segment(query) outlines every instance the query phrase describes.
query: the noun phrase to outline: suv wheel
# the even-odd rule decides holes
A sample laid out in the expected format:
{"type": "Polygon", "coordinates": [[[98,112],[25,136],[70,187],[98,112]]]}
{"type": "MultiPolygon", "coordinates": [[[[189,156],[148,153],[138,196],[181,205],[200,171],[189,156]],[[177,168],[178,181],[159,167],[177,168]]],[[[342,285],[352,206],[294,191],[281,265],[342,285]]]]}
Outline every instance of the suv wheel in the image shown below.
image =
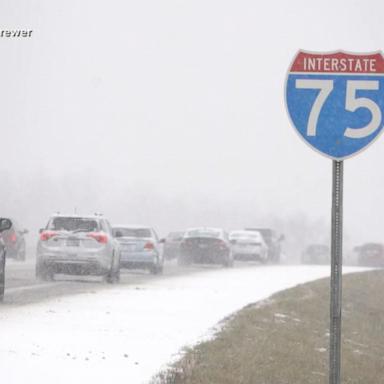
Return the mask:
{"type": "Polygon", "coordinates": [[[110,284],[118,283],[120,280],[120,262],[117,266],[117,267],[113,268],[115,267],[112,265],[110,271],[109,270],[105,276],[105,281],[110,284]]]}
{"type": "Polygon", "coordinates": [[[25,243],[23,242],[20,246],[18,250],[16,255],[16,259],[20,261],[25,261],[26,259],[26,254],[25,243]]]}
{"type": "Polygon", "coordinates": [[[163,267],[161,265],[155,264],[150,267],[150,273],[154,275],[157,275],[162,273],[163,271],[163,267]]]}
{"type": "Polygon", "coordinates": [[[228,268],[232,268],[234,265],[233,259],[230,258],[226,260],[223,264],[224,267],[228,268]]]}

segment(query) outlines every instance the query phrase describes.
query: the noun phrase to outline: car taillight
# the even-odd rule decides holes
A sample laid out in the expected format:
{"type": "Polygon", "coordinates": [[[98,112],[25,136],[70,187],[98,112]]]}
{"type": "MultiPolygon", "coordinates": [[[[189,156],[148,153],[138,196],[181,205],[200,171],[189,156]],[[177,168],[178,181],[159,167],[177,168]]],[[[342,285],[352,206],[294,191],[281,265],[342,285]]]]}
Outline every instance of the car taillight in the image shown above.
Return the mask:
{"type": "Polygon", "coordinates": [[[17,237],[15,233],[11,233],[13,234],[10,236],[10,241],[15,243],[17,239],[17,237]]]}
{"type": "Polygon", "coordinates": [[[46,241],[53,237],[57,235],[57,232],[53,231],[43,231],[40,235],[40,240],[42,241],[46,241]]]}
{"type": "Polygon", "coordinates": [[[92,233],[88,233],[87,236],[92,238],[96,240],[96,241],[100,243],[105,244],[108,242],[108,238],[107,234],[100,232],[90,232],[92,233]]]}
{"type": "Polygon", "coordinates": [[[154,248],[154,244],[151,242],[147,242],[144,247],[145,250],[153,250],[154,248]]]}

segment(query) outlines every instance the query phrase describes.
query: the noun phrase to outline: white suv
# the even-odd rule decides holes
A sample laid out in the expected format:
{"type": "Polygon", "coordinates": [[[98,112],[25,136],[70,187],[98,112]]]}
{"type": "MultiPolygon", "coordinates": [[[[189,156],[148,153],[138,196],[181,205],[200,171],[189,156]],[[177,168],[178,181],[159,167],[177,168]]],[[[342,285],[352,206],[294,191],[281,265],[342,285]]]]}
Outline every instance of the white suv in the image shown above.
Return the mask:
{"type": "Polygon", "coordinates": [[[118,242],[113,238],[111,226],[108,221],[100,215],[85,216],[56,214],[50,218],[46,227],[40,230],[40,238],[37,246],[36,269],[36,277],[42,280],[52,280],[55,273],[74,275],[99,275],[105,277],[106,281],[111,283],[119,281],[120,277],[120,250],[118,242]]]}

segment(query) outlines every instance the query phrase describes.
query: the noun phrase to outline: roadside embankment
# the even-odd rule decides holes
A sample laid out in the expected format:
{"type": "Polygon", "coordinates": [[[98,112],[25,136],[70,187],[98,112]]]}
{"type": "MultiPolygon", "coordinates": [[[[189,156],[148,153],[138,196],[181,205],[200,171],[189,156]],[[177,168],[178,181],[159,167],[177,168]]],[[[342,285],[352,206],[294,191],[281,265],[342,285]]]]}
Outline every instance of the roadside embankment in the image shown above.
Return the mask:
{"type": "MultiPolygon", "coordinates": [[[[313,384],[328,383],[329,306],[329,279],[323,279],[318,281],[300,285],[277,294],[262,302],[248,306],[226,320],[222,329],[212,340],[201,343],[191,349],[186,350],[182,358],[166,371],[159,374],[152,382],[164,384],[295,384],[300,383],[313,384]]],[[[376,384],[382,382],[384,375],[384,270],[345,275],[343,283],[342,383],[355,384],[376,384]]]]}

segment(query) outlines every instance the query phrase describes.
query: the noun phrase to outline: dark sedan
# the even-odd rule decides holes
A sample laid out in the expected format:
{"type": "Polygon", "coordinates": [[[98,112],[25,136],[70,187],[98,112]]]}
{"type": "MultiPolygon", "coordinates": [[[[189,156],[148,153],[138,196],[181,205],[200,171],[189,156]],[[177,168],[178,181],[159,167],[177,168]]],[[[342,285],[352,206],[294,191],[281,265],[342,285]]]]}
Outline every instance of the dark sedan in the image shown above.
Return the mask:
{"type": "Polygon", "coordinates": [[[215,264],[220,264],[229,267],[233,266],[233,257],[227,233],[223,229],[217,228],[195,228],[187,230],[180,245],[180,251],[178,259],[178,265],[188,265],[192,263],[215,264]]]}

